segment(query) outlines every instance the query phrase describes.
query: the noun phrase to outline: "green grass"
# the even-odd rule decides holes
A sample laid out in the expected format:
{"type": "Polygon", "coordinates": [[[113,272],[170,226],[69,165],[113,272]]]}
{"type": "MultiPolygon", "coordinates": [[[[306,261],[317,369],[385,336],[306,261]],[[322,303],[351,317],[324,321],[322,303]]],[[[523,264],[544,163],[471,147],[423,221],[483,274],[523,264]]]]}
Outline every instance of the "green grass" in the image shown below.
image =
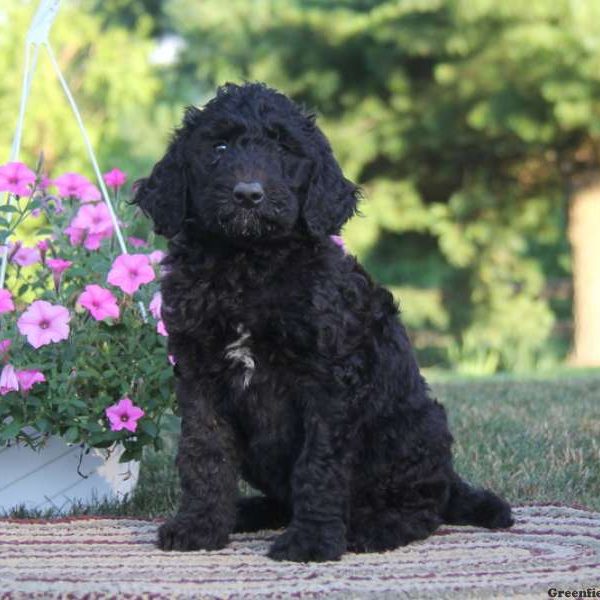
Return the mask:
{"type": "Polygon", "coordinates": [[[557,502],[581,505],[600,510],[600,375],[589,375],[580,377],[545,380],[496,380],[441,382],[434,386],[434,390],[447,408],[454,437],[456,468],[465,478],[478,484],[491,487],[514,503],[539,502],[557,502]]]}
{"type": "MultiPolygon", "coordinates": [[[[596,371],[565,377],[526,380],[513,377],[496,377],[483,379],[432,377],[434,394],[446,405],[455,441],[455,460],[457,469],[468,481],[494,489],[513,503],[542,502],[576,504],[600,510],[600,374],[596,371]]],[[[131,515],[149,517],[168,515],[175,509],[179,495],[178,482],[174,467],[175,440],[172,436],[167,439],[166,449],[159,454],[147,451],[141,469],[140,480],[133,497],[123,502],[97,502],[90,506],[75,506],[71,514],[131,515]]],[[[17,511],[11,512],[12,516],[35,517],[50,517],[52,512],[17,511]]]]}

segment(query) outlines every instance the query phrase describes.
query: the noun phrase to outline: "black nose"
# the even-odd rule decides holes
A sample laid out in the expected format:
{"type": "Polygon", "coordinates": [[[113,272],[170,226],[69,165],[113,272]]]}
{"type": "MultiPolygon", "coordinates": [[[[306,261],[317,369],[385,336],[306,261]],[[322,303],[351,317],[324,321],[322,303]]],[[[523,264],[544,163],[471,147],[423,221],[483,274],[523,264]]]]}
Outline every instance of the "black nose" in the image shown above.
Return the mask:
{"type": "Polygon", "coordinates": [[[264,198],[264,191],[262,185],[258,182],[239,182],[234,186],[233,193],[234,199],[241,205],[248,207],[256,206],[261,203],[264,198]]]}

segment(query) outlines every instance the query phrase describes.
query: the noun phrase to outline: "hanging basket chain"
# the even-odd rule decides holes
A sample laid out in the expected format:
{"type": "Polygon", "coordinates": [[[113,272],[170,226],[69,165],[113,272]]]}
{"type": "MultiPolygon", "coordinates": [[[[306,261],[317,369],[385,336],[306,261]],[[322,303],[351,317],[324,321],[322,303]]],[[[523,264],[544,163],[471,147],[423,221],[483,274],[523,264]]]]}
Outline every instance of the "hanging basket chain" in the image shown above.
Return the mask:
{"type": "MultiPolygon", "coordinates": [[[[19,156],[26,108],[30,94],[31,86],[39,55],[39,46],[35,45],[34,47],[33,60],[31,56],[32,45],[28,40],[25,45],[25,62],[23,74],[19,112],[15,134],[11,148],[10,162],[16,162],[19,156]]],[[[7,242],[2,253],[2,258],[0,266],[0,290],[4,285],[9,251],[7,242]]],[[[6,193],[5,204],[10,205],[12,201],[12,193],[6,193]]],[[[12,213],[8,212],[6,217],[10,225],[12,213]]]]}

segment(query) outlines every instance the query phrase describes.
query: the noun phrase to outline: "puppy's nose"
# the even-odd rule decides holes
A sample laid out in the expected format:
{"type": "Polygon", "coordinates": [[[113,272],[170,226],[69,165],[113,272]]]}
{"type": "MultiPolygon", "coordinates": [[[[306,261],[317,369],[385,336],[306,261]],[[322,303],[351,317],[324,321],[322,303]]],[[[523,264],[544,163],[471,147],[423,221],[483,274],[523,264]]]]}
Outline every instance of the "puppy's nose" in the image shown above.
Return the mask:
{"type": "Polygon", "coordinates": [[[258,182],[238,182],[233,189],[233,196],[238,204],[248,207],[254,207],[261,203],[264,198],[264,191],[262,185],[258,182]]]}

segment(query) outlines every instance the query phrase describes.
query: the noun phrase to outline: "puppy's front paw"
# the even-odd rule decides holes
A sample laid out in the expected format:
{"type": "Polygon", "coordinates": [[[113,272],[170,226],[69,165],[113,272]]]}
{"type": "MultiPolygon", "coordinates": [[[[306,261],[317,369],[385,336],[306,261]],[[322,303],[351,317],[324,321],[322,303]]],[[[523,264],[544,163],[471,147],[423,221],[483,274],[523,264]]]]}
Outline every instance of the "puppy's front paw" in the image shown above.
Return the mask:
{"type": "Polygon", "coordinates": [[[319,562],[339,560],[346,549],[345,528],[338,525],[334,526],[326,525],[303,527],[292,525],[277,538],[271,547],[268,556],[275,560],[283,561],[306,562],[314,561],[319,562]]]}
{"type": "Polygon", "coordinates": [[[224,547],[228,541],[228,537],[226,533],[216,532],[211,532],[206,529],[199,526],[192,517],[177,516],[161,525],[158,531],[157,547],[162,550],[167,551],[190,551],[203,549],[206,550],[216,550],[224,547]]]}

